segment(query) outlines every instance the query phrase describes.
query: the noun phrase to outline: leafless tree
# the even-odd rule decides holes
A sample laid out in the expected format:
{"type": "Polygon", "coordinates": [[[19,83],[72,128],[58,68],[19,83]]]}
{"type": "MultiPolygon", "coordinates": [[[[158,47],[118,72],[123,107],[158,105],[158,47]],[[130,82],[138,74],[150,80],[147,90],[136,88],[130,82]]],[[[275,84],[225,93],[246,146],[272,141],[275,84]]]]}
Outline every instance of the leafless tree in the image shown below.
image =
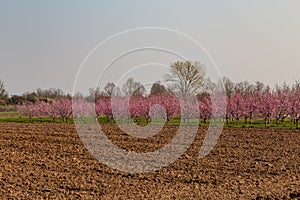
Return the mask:
{"type": "Polygon", "coordinates": [[[170,67],[170,73],[166,74],[163,76],[165,81],[169,83],[170,83],[169,87],[171,90],[175,90],[175,92],[178,92],[184,96],[190,94],[196,94],[200,92],[202,87],[203,87],[205,80],[205,66],[200,63],[201,62],[182,61],[178,61],[176,62],[171,64],[170,67]]]}
{"type": "Polygon", "coordinates": [[[146,90],[144,86],[139,82],[136,82],[133,78],[129,78],[123,85],[122,87],[122,91],[124,95],[140,96],[144,96],[146,92],[146,90]]]}
{"type": "Polygon", "coordinates": [[[265,84],[259,81],[256,81],[255,84],[255,89],[258,91],[263,92],[266,88],[265,84]]]}
{"type": "Polygon", "coordinates": [[[102,96],[100,87],[95,87],[97,88],[89,88],[89,94],[86,98],[86,100],[90,102],[94,102],[99,99],[102,97],[100,96],[102,96]]]}
{"type": "Polygon", "coordinates": [[[222,80],[221,78],[225,91],[227,97],[230,97],[232,93],[233,93],[235,89],[235,85],[229,78],[224,76],[223,78],[222,76],[222,80]]]}
{"type": "Polygon", "coordinates": [[[103,96],[109,96],[107,97],[115,96],[119,96],[120,92],[120,89],[117,87],[116,86],[113,82],[108,82],[104,88],[103,92],[102,93],[103,96]]]}
{"type": "Polygon", "coordinates": [[[0,81],[0,104],[6,104],[6,103],[8,99],[8,92],[6,91],[4,82],[1,80],[0,81]]]}
{"type": "Polygon", "coordinates": [[[6,95],[7,91],[6,93],[4,82],[1,80],[0,81],[0,95],[1,97],[6,95]]]}
{"type": "Polygon", "coordinates": [[[61,98],[66,96],[62,90],[60,89],[51,88],[49,89],[44,89],[44,90],[40,88],[39,87],[36,91],[36,96],[39,98],[43,98],[56,99],[61,98]]]}

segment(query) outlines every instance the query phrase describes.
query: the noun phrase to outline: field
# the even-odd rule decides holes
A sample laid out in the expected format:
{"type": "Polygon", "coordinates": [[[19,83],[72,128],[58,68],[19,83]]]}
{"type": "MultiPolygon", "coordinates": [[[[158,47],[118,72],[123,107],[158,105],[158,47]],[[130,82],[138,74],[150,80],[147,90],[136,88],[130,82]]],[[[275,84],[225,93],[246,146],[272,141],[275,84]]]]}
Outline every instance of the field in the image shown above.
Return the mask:
{"type": "MultiPolygon", "coordinates": [[[[77,135],[75,126],[71,124],[37,123],[30,124],[26,123],[0,123],[0,149],[1,153],[0,184],[0,199],[15,198],[32,199],[51,198],[128,199],[139,199],[143,198],[158,199],[276,199],[300,199],[300,130],[270,128],[266,129],[254,128],[225,128],[217,144],[209,155],[202,159],[197,156],[207,127],[200,127],[196,139],[188,151],[175,162],[169,166],[159,171],[145,174],[132,174],[118,171],[110,168],[98,162],[85,148],[77,135]]],[[[178,127],[174,126],[167,126],[157,135],[147,139],[139,139],[133,138],[121,132],[115,124],[103,124],[102,126],[113,143],[125,149],[138,152],[153,151],[168,143],[174,135],[178,127]]]]}
{"type": "Polygon", "coordinates": [[[0,119],[15,118],[25,117],[23,115],[18,112],[0,112],[0,119]]]}

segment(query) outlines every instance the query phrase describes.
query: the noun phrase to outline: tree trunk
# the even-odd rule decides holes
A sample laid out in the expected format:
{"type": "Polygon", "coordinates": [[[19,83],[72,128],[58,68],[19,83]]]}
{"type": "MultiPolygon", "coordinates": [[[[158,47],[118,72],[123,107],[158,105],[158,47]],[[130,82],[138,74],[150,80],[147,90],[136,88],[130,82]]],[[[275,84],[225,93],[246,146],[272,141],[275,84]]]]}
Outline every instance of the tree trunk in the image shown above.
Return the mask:
{"type": "Polygon", "coordinates": [[[264,120],[265,128],[267,128],[267,120],[268,118],[266,116],[264,120]]]}

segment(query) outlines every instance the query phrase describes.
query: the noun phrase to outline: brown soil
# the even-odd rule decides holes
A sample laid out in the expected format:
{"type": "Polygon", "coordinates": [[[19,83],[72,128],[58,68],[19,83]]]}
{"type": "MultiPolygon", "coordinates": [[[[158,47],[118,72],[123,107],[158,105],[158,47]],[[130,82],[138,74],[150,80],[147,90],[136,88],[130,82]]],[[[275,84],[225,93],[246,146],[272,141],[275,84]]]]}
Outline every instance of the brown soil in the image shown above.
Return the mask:
{"type": "MultiPolygon", "coordinates": [[[[202,159],[198,157],[198,152],[201,146],[203,138],[206,132],[206,128],[200,128],[195,141],[188,151],[175,162],[169,166],[159,171],[145,174],[133,174],[117,171],[102,164],[92,157],[82,144],[78,136],[74,125],[54,124],[34,124],[0,123],[0,130],[0,195],[1,199],[14,198],[31,199],[50,198],[59,199],[64,198],[71,199],[75,198],[92,199],[277,199],[300,199],[300,130],[294,130],[225,128],[217,144],[207,157],[202,159]]],[[[159,148],[171,140],[177,127],[165,127],[161,133],[149,139],[134,139],[123,133],[114,125],[102,125],[109,137],[114,143],[127,150],[139,152],[152,151],[159,148]]]]}

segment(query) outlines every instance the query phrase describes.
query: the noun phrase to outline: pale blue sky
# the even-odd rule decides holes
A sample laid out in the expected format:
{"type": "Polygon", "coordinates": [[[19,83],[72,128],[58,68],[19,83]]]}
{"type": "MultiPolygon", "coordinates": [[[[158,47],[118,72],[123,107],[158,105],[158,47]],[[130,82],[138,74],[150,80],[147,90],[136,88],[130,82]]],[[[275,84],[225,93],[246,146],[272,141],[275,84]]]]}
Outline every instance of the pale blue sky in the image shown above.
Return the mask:
{"type": "Polygon", "coordinates": [[[251,82],[259,80],[271,85],[285,81],[289,83],[300,79],[300,22],[300,0],[261,0],[195,1],[178,1],[180,0],[150,1],[137,0],[119,1],[62,1],[56,0],[50,1],[26,0],[28,1],[0,0],[0,66],[1,72],[0,77],[5,83],[11,95],[35,90],[37,88],[60,88],[66,91],[71,92],[77,70],[87,53],[97,44],[113,34],[132,28],[148,26],[156,26],[174,29],[188,34],[204,46],[217,64],[222,74],[228,76],[234,81],[247,80],[251,82]]]}

